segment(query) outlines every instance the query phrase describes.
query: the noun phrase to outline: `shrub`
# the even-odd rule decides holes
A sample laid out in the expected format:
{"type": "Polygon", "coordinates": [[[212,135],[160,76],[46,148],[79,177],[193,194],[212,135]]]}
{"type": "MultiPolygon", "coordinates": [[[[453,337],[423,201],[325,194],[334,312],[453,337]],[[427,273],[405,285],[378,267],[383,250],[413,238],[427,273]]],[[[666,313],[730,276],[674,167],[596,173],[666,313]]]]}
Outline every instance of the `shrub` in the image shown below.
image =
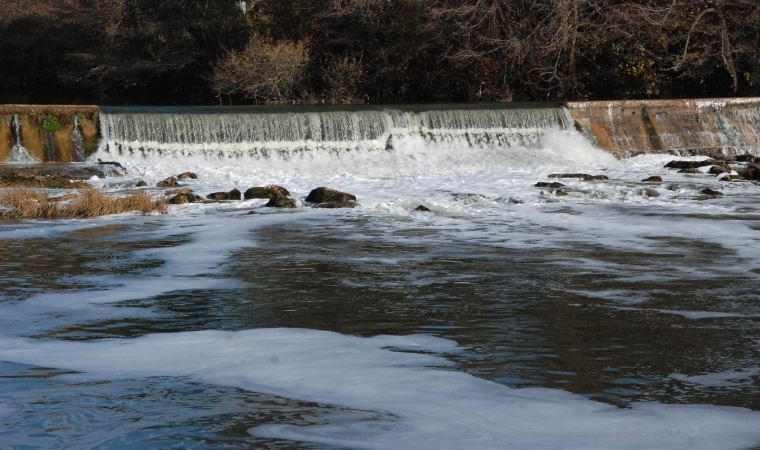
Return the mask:
{"type": "Polygon", "coordinates": [[[55,132],[61,129],[61,125],[59,120],[56,116],[49,115],[45,117],[45,118],[42,124],[42,129],[47,132],[55,132]]]}
{"type": "Polygon", "coordinates": [[[215,68],[213,76],[213,83],[218,95],[242,95],[247,98],[259,101],[276,100],[290,100],[295,99],[296,89],[304,78],[306,68],[309,61],[308,50],[303,42],[293,43],[289,42],[271,43],[258,36],[254,36],[243,50],[228,52],[219,62],[215,68]]]}

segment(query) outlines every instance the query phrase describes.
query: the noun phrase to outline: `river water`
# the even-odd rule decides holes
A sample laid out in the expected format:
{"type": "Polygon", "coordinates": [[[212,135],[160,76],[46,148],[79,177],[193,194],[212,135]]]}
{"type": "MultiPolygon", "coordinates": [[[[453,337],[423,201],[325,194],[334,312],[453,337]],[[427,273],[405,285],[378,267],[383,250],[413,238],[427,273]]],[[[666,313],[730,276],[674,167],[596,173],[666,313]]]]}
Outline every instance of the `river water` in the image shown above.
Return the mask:
{"type": "Polygon", "coordinates": [[[519,126],[502,122],[498,133],[488,134],[495,118],[478,128],[468,121],[469,133],[451,133],[456,126],[417,120],[414,132],[399,133],[387,117],[353,119],[325,145],[311,145],[312,137],[266,138],[287,144],[253,145],[243,132],[237,141],[221,128],[209,126],[223,146],[193,135],[194,147],[166,134],[198,130],[198,117],[173,118],[153,127],[156,138],[139,137],[140,117],[106,117],[105,123],[130,126],[137,137],[104,132],[106,145],[94,157],[122,161],[129,175],[91,182],[116,193],[143,179],[151,186],[165,177],[192,169],[200,178],[185,183],[199,194],[276,183],[289,189],[301,207],[289,211],[263,208],[264,200],[173,206],[164,216],[119,216],[88,220],[0,222],[0,448],[260,448],[459,449],[760,448],[760,186],[749,182],[724,182],[706,174],[680,174],[663,167],[673,156],[645,155],[619,160],[600,150],[551,111],[532,116],[519,126]],[[310,189],[326,185],[356,194],[360,205],[357,209],[312,209],[302,203],[310,189]],[[547,178],[558,171],[607,175],[610,181],[547,178]],[[533,186],[537,181],[562,181],[567,196],[533,186]],[[707,186],[724,192],[724,198],[699,201],[699,191],[707,186]],[[665,182],[650,186],[639,181],[656,174],[665,182]],[[645,196],[643,188],[655,189],[659,197],[645,196]],[[432,212],[413,211],[422,203],[432,212]]]}

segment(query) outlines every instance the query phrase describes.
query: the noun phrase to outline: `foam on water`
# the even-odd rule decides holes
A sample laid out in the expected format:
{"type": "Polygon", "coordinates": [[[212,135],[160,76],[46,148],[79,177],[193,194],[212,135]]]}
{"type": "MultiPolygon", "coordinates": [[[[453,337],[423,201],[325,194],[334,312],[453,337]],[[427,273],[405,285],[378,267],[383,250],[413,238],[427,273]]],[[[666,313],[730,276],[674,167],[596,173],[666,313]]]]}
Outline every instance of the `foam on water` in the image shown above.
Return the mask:
{"type": "Polygon", "coordinates": [[[313,426],[268,425],[250,430],[257,435],[356,448],[389,449],[489,449],[556,448],[559,442],[566,449],[652,448],[685,449],[744,448],[760,442],[760,414],[736,408],[664,405],[653,403],[636,404],[630,409],[620,409],[555,389],[512,389],[459,372],[440,368],[450,364],[446,359],[431,354],[459,351],[453,342],[428,336],[361,338],[314,330],[282,329],[261,329],[235,332],[205,331],[148,335],[133,339],[113,339],[87,343],[0,338],[0,359],[86,372],[88,378],[115,379],[158,376],[181,376],[207,383],[229,386],[297,399],[385,413],[394,418],[313,426]]]}

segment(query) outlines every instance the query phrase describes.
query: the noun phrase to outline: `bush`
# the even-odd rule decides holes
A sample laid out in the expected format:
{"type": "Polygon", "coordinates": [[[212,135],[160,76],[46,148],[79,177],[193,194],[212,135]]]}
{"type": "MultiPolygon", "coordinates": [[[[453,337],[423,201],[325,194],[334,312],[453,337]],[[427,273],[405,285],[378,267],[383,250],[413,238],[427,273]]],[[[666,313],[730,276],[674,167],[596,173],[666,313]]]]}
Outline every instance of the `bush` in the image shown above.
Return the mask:
{"type": "Polygon", "coordinates": [[[326,92],[329,97],[331,102],[338,103],[361,103],[362,101],[359,92],[359,87],[363,73],[361,63],[354,59],[345,58],[341,59],[330,59],[323,69],[323,79],[326,85],[326,92]]]}
{"type": "Polygon", "coordinates": [[[258,101],[279,101],[297,99],[296,90],[303,80],[309,59],[309,54],[305,44],[301,42],[293,43],[289,42],[271,43],[259,36],[254,36],[243,50],[229,52],[218,63],[213,74],[213,84],[218,95],[239,95],[258,101]]]}
{"type": "Polygon", "coordinates": [[[61,125],[59,120],[56,116],[49,115],[45,117],[45,118],[42,124],[42,129],[46,132],[55,132],[61,129],[61,125]]]}

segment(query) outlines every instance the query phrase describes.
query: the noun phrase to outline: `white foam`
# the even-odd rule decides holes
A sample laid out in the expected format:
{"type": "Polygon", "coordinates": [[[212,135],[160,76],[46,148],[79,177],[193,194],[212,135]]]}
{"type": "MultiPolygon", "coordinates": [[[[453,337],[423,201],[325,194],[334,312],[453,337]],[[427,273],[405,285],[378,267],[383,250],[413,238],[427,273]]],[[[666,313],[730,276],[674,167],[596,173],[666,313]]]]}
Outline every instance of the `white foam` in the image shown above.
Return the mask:
{"type": "Polygon", "coordinates": [[[687,449],[743,448],[760,443],[760,414],[737,408],[665,405],[654,403],[635,404],[631,409],[620,409],[559,390],[545,389],[513,389],[448,368],[451,362],[441,357],[417,352],[457,352],[454,342],[427,336],[360,338],[321,331],[293,329],[261,329],[235,332],[207,331],[147,335],[136,339],[116,339],[91,342],[34,341],[15,338],[0,338],[0,359],[87,372],[88,377],[109,379],[160,376],[180,376],[211,384],[235,387],[295,399],[379,412],[390,416],[384,419],[314,426],[267,425],[250,430],[260,436],[315,442],[333,446],[380,449],[486,449],[561,448],[572,449],[647,448],[687,449]],[[392,352],[388,347],[406,350],[392,352]]]}
{"type": "Polygon", "coordinates": [[[730,387],[745,384],[750,384],[753,378],[760,375],[760,367],[752,367],[739,370],[688,376],[688,375],[676,373],[670,375],[669,378],[687,383],[715,387],[730,387]]]}

